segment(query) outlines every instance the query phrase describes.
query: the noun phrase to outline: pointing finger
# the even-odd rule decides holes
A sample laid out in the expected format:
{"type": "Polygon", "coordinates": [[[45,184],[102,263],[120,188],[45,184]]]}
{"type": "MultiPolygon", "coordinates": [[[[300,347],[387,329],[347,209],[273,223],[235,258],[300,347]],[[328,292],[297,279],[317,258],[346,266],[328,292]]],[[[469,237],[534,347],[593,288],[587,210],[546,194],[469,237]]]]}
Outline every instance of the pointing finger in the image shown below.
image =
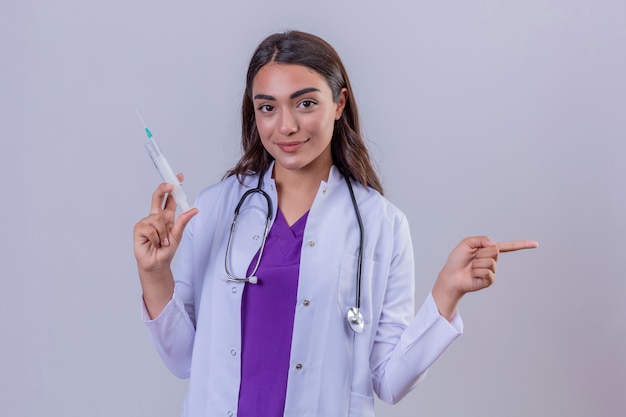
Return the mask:
{"type": "Polygon", "coordinates": [[[531,240],[517,240],[519,241],[503,242],[497,243],[500,252],[509,252],[527,249],[533,249],[538,247],[538,242],[531,240]]]}

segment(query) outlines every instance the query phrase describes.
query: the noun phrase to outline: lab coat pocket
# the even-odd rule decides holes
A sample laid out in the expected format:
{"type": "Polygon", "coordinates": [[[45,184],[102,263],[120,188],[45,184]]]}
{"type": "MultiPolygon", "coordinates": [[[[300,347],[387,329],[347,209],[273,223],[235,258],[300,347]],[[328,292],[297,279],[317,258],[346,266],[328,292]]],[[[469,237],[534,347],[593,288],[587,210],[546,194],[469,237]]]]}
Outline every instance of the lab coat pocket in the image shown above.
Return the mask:
{"type": "MultiPolygon", "coordinates": [[[[344,318],[349,309],[356,306],[357,279],[358,263],[358,257],[353,255],[344,255],[342,259],[338,288],[338,298],[339,306],[344,318]]],[[[365,324],[372,324],[372,277],[376,268],[376,263],[370,259],[363,259],[361,275],[361,281],[360,306],[363,316],[365,324]]]]}

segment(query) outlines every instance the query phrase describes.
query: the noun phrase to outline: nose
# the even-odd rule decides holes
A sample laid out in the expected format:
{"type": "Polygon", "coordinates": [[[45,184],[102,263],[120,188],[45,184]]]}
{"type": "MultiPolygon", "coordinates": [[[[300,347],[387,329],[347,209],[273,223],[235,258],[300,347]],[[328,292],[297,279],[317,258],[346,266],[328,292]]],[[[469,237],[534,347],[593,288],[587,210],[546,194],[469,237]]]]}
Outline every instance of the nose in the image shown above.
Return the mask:
{"type": "Polygon", "coordinates": [[[298,125],[297,118],[293,115],[291,111],[285,110],[280,113],[280,116],[278,130],[282,135],[289,136],[298,131],[298,125]]]}

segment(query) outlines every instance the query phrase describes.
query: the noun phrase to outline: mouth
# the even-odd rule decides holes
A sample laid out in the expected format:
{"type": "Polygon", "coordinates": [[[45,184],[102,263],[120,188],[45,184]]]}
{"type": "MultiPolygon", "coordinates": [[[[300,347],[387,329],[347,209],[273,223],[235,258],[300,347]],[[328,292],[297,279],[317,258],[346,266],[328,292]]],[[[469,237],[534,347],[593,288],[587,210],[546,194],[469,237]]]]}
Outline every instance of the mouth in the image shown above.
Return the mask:
{"type": "Polygon", "coordinates": [[[277,146],[283,151],[288,153],[297,151],[298,149],[310,140],[311,139],[305,139],[307,140],[299,141],[293,141],[276,143],[277,146]]]}

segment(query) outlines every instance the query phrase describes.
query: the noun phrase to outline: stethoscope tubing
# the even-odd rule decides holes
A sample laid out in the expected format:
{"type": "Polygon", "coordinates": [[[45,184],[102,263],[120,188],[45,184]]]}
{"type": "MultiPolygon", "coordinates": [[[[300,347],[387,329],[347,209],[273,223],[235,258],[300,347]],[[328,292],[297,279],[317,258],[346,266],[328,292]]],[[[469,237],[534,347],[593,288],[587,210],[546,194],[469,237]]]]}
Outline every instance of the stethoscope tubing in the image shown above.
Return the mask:
{"type": "Polygon", "coordinates": [[[348,187],[355,211],[358,223],[360,234],[358,257],[357,274],[356,295],[356,299],[355,303],[357,311],[360,311],[361,299],[361,285],[362,269],[364,245],[364,228],[361,216],[351,183],[348,177],[344,177],[348,187]]]}
{"type": "Polygon", "coordinates": [[[232,220],[225,256],[225,269],[228,281],[242,283],[248,282],[255,283],[257,282],[256,273],[259,267],[262,255],[264,250],[267,237],[269,233],[271,220],[272,220],[273,208],[272,202],[270,196],[262,189],[263,179],[263,175],[260,175],[257,187],[248,190],[243,194],[234,211],[233,222],[232,220]],[[255,193],[260,193],[266,200],[268,208],[268,214],[266,220],[265,228],[255,267],[250,275],[244,278],[240,278],[231,273],[229,268],[230,260],[230,250],[235,227],[241,208],[247,197],[255,193]]]}
{"type": "MultiPolygon", "coordinates": [[[[263,174],[261,173],[256,187],[248,190],[243,194],[235,209],[226,248],[225,261],[226,280],[233,282],[244,283],[248,282],[253,284],[257,283],[256,273],[259,267],[272,220],[273,208],[270,196],[262,189],[263,183],[263,174]],[[229,267],[232,238],[241,207],[247,198],[254,193],[260,193],[266,200],[268,208],[268,213],[264,233],[255,266],[251,274],[243,278],[237,277],[231,273],[229,267]]],[[[364,325],[363,315],[360,311],[361,301],[362,268],[365,236],[363,222],[350,179],[346,176],[344,176],[350,195],[357,219],[360,233],[356,285],[355,307],[349,308],[346,318],[351,328],[355,333],[359,333],[363,331],[364,325]]]]}

